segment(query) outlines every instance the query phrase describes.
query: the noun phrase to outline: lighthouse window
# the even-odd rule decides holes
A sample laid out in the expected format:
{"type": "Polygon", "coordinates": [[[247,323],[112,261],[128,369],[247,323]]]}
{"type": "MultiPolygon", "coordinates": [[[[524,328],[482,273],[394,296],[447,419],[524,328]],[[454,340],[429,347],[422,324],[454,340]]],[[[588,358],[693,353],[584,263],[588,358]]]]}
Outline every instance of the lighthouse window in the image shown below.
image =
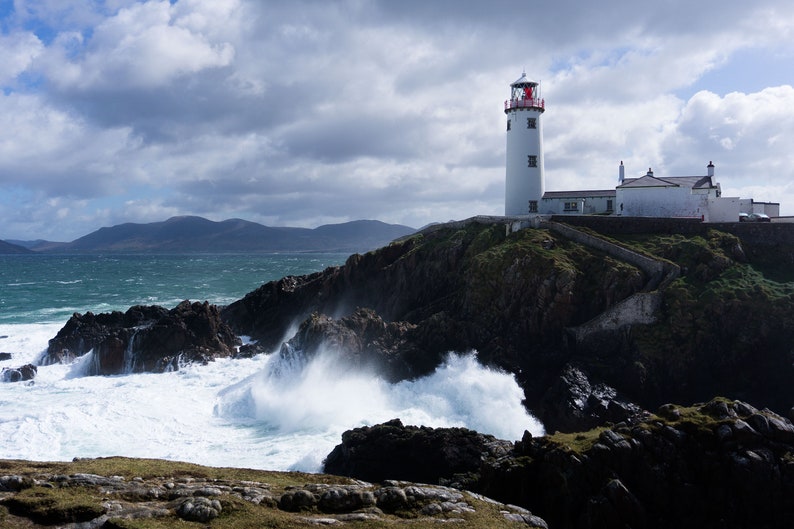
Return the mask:
{"type": "Polygon", "coordinates": [[[537,167],[537,156],[535,155],[528,155],[528,167],[537,167]]]}
{"type": "Polygon", "coordinates": [[[509,118],[507,121],[507,131],[510,131],[511,129],[511,121],[509,118]]]}
{"type": "Polygon", "coordinates": [[[578,202],[565,202],[564,205],[564,211],[578,211],[578,202]]]}
{"type": "Polygon", "coordinates": [[[535,200],[530,200],[528,204],[529,213],[537,213],[538,209],[538,202],[535,200]]]}
{"type": "Polygon", "coordinates": [[[533,129],[537,128],[536,119],[537,118],[527,118],[527,128],[532,129],[533,129]]]}

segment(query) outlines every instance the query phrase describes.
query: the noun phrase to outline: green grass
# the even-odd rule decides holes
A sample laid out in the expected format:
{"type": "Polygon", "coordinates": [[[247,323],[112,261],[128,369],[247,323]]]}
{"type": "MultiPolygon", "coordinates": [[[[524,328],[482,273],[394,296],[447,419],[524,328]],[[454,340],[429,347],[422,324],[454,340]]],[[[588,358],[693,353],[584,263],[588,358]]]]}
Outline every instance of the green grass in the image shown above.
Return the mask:
{"type": "MultiPolygon", "coordinates": [[[[145,480],[176,480],[183,478],[224,482],[251,481],[267,485],[274,498],[278,498],[289,487],[302,487],[307,484],[351,484],[353,480],[336,476],[290,472],[274,472],[249,469],[219,468],[170,461],[113,457],[96,459],[83,459],[67,463],[54,463],[0,460],[0,475],[17,475],[32,476],[85,473],[103,476],[122,476],[129,481],[139,477],[145,480]]],[[[33,486],[15,494],[9,495],[0,503],[0,526],[4,529],[36,529],[60,524],[92,520],[104,513],[103,503],[109,500],[126,501],[118,497],[104,494],[98,489],[83,486],[63,487],[33,486]]],[[[184,522],[175,516],[132,520],[111,518],[105,528],[110,529],[221,529],[304,528],[310,525],[303,519],[312,517],[327,518],[331,516],[319,512],[289,513],[264,504],[257,505],[229,495],[222,495],[220,499],[223,509],[219,516],[207,523],[184,522]]],[[[528,526],[506,521],[500,511],[503,506],[468,495],[465,499],[477,512],[431,517],[421,516],[415,511],[405,511],[402,516],[383,515],[377,520],[346,522],[347,526],[363,529],[405,526],[422,529],[437,528],[444,518],[461,518],[463,522],[455,523],[456,527],[480,529],[522,527],[528,526]]]]}

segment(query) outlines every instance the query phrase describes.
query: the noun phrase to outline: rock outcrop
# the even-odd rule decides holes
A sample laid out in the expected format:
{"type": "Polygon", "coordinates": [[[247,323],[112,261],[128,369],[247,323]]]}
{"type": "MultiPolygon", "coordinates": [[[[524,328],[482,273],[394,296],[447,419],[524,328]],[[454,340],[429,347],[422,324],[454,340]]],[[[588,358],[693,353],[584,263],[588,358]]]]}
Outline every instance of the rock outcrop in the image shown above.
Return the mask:
{"type": "Polygon", "coordinates": [[[527,508],[549,522],[549,527],[586,529],[623,527],[644,528],[684,527],[763,528],[791,527],[794,520],[794,424],[769,410],[759,410],[748,404],[721,398],[690,407],[665,405],[655,414],[648,414],[642,419],[578,433],[533,438],[528,432],[520,442],[497,445],[499,450],[487,450],[482,442],[470,453],[482,452],[482,457],[457,458],[462,464],[453,468],[446,464],[444,452],[460,445],[470,446],[472,433],[457,429],[429,429],[403,426],[397,421],[344,433],[342,443],[329,456],[325,467],[352,477],[362,476],[374,468],[397,473],[401,467],[406,480],[421,476],[427,482],[454,482],[459,474],[468,475],[467,487],[499,501],[527,508]],[[437,464],[427,459],[417,466],[409,446],[421,446],[424,452],[437,455],[437,464]]]}
{"type": "MultiPolygon", "coordinates": [[[[368,254],[351,256],[344,265],[306,276],[285,278],[266,284],[223,309],[222,317],[238,333],[258,341],[264,351],[278,349],[289,328],[297,323],[312,328],[330,316],[343,321],[358,308],[365,308],[389,325],[397,325],[400,329],[385,347],[364,347],[361,355],[405,359],[409,369],[398,368],[389,374],[394,377],[411,377],[434,370],[449,351],[476,351],[481,362],[518,374],[530,407],[538,402],[569,356],[565,348],[565,328],[586,322],[607,308],[643,288],[647,281],[641,270],[543,230],[525,230],[507,235],[504,225],[475,223],[431,230],[368,254]]],[[[345,329],[335,339],[330,325],[324,325],[324,337],[344,342],[345,329]]]]}
{"type": "Polygon", "coordinates": [[[29,381],[34,379],[37,373],[37,367],[31,364],[27,364],[17,368],[3,368],[0,372],[0,381],[5,382],[12,382],[29,381]]]}
{"type": "Polygon", "coordinates": [[[182,528],[187,526],[216,527],[293,527],[353,524],[357,527],[401,527],[407,524],[414,527],[433,527],[451,522],[456,527],[528,528],[547,529],[546,522],[522,507],[504,505],[476,494],[441,486],[395,481],[373,484],[331,476],[214,469],[176,463],[113,459],[109,462],[102,460],[81,460],[68,464],[35,464],[33,468],[15,470],[21,463],[0,461],[0,526],[11,528],[118,529],[132,527],[182,528]],[[107,475],[75,470],[71,468],[103,468],[109,465],[116,468],[125,465],[131,468],[155,466],[160,476],[107,475]],[[245,478],[233,477],[244,472],[245,478]],[[207,474],[221,475],[210,479],[207,474]]]}
{"type": "Polygon", "coordinates": [[[371,370],[387,380],[395,382],[428,374],[437,366],[441,359],[426,353],[415,342],[416,326],[407,322],[386,322],[371,309],[357,309],[354,313],[346,317],[338,319],[315,313],[303,321],[294,337],[282,345],[280,353],[283,357],[299,351],[307,359],[312,357],[323,351],[332,351],[336,360],[339,364],[358,369],[362,368],[371,370]]]}
{"type": "Polygon", "coordinates": [[[95,315],[91,312],[73,315],[59,332],[50,342],[42,364],[70,361],[91,351],[92,355],[86,375],[107,375],[136,372],[159,372],[176,369],[187,363],[205,363],[215,358],[235,356],[240,340],[220,318],[218,308],[206,302],[202,303],[185,301],[170,310],[157,306],[134,306],[124,313],[116,312],[95,315]]]}
{"type": "Polygon", "coordinates": [[[789,389],[794,376],[790,345],[794,340],[794,296],[789,285],[768,279],[743,251],[740,239],[727,233],[703,229],[691,236],[647,233],[622,237],[612,232],[610,239],[630,250],[668,263],[682,274],[654,297],[655,317],[649,321],[589,333],[586,340],[571,340],[571,329],[579,328],[649,285],[647,274],[633,265],[544,229],[529,229],[508,233],[503,224],[474,220],[435,227],[366,255],[352,255],[344,265],[303,277],[289,277],[266,284],[223,309],[222,316],[237,333],[253,337],[260,351],[276,351],[294,326],[315,330],[312,337],[347,343],[352,327],[347,320],[358,307],[370,311],[387,325],[402,329],[386,343],[360,347],[359,359],[376,364],[388,358],[391,379],[415,376],[433,370],[448,351],[476,351],[480,362],[514,373],[525,394],[526,407],[543,420],[546,430],[578,431],[603,421],[624,421],[641,408],[653,409],[668,401],[694,402],[725,394],[786,414],[793,404],[789,389]],[[560,401],[575,405],[562,411],[560,401]]]}
{"type": "Polygon", "coordinates": [[[333,474],[353,477],[370,481],[382,481],[386,479],[396,479],[432,483],[453,484],[459,488],[467,488],[473,484],[472,475],[478,472],[484,460],[498,458],[508,454],[513,447],[511,442],[505,441],[464,428],[437,428],[406,426],[397,418],[384,424],[350,430],[343,434],[341,443],[327,457],[324,464],[324,471],[333,474]]]}

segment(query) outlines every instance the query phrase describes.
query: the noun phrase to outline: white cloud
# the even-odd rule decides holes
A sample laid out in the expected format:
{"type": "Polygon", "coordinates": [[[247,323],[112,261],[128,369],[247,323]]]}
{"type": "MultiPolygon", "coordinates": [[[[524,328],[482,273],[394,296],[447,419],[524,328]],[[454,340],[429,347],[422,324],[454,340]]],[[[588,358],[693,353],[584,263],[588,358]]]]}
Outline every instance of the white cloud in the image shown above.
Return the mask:
{"type": "MultiPolygon", "coordinates": [[[[180,19],[178,13],[182,8],[172,7],[168,1],[152,1],[123,8],[97,25],[84,51],[76,54],[61,41],[53,48],[51,61],[65,61],[61,67],[51,63],[52,79],[63,89],[91,90],[148,89],[160,87],[180,78],[206,69],[228,66],[234,58],[234,47],[227,41],[214,41],[201,31],[212,27],[200,12],[180,19]]],[[[215,10],[214,14],[221,15],[224,10],[215,10]]]]}
{"type": "MultiPolygon", "coordinates": [[[[644,172],[650,164],[661,174],[699,173],[713,159],[726,194],[755,193],[759,199],[791,196],[792,158],[786,148],[793,133],[791,85],[769,84],[734,94],[701,82],[713,71],[743,87],[745,79],[732,60],[744,51],[774,54],[778,65],[792,66],[794,14],[779,0],[677,2],[649,5],[617,0],[601,6],[566,0],[536,4],[497,0],[492,3],[315,1],[216,0],[138,1],[16,0],[16,13],[0,25],[0,164],[0,238],[75,238],[104,225],[129,221],[157,221],[173,214],[195,214],[218,220],[236,216],[273,224],[310,226],[314,223],[371,218],[413,225],[503,211],[504,100],[522,68],[542,82],[548,109],[543,118],[548,189],[613,187],[621,159],[630,175],[644,172]],[[50,198],[58,203],[41,207],[50,198]]],[[[782,209],[794,213],[794,196],[782,209]]]]}

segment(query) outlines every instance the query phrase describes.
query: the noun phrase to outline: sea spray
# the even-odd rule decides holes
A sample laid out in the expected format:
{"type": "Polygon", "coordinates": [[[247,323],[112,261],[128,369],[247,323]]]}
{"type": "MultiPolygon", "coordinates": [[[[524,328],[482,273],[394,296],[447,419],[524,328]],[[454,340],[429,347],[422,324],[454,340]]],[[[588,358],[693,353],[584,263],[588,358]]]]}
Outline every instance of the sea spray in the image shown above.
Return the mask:
{"type": "MultiPolygon", "coordinates": [[[[162,458],[218,466],[232,466],[281,470],[320,471],[324,457],[340,442],[343,431],[400,417],[405,424],[434,426],[465,426],[509,440],[519,439],[526,428],[537,436],[543,429],[521,406],[522,392],[511,375],[483,367],[473,355],[450,355],[445,363],[427,377],[391,385],[370,371],[341,369],[333,354],[326,351],[311,360],[294,358],[289,362],[278,354],[260,355],[250,359],[219,359],[204,366],[192,365],[171,373],[106,376],[83,376],[92,360],[90,352],[69,365],[40,366],[33,384],[0,384],[0,457],[36,460],[70,460],[75,457],[129,456],[162,458]]],[[[0,362],[0,368],[33,363],[62,325],[13,324],[0,326],[2,349],[11,353],[13,359],[0,362]]]]}
{"type": "MultiPolygon", "coordinates": [[[[520,439],[526,429],[537,435],[544,433],[541,424],[527,413],[521,404],[523,393],[511,375],[485,367],[478,363],[474,354],[450,354],[444,363],[430,376],[391,385],[371,371],[343,368],[332,351],[324,350],[308,361],[295,351],[271,355],[263,371],[220,393],[215,410],[216,415],[232,419],[256,421],[275,435],[294,435],[301,432],[338,440],[344,430],[358,426],[374,424],[398,417],[405,423],[437,427],[467,427],[508,440],[520,439]]],[[[318,470],[318,468],[301,468],[301,470],[318,470]]]]}

